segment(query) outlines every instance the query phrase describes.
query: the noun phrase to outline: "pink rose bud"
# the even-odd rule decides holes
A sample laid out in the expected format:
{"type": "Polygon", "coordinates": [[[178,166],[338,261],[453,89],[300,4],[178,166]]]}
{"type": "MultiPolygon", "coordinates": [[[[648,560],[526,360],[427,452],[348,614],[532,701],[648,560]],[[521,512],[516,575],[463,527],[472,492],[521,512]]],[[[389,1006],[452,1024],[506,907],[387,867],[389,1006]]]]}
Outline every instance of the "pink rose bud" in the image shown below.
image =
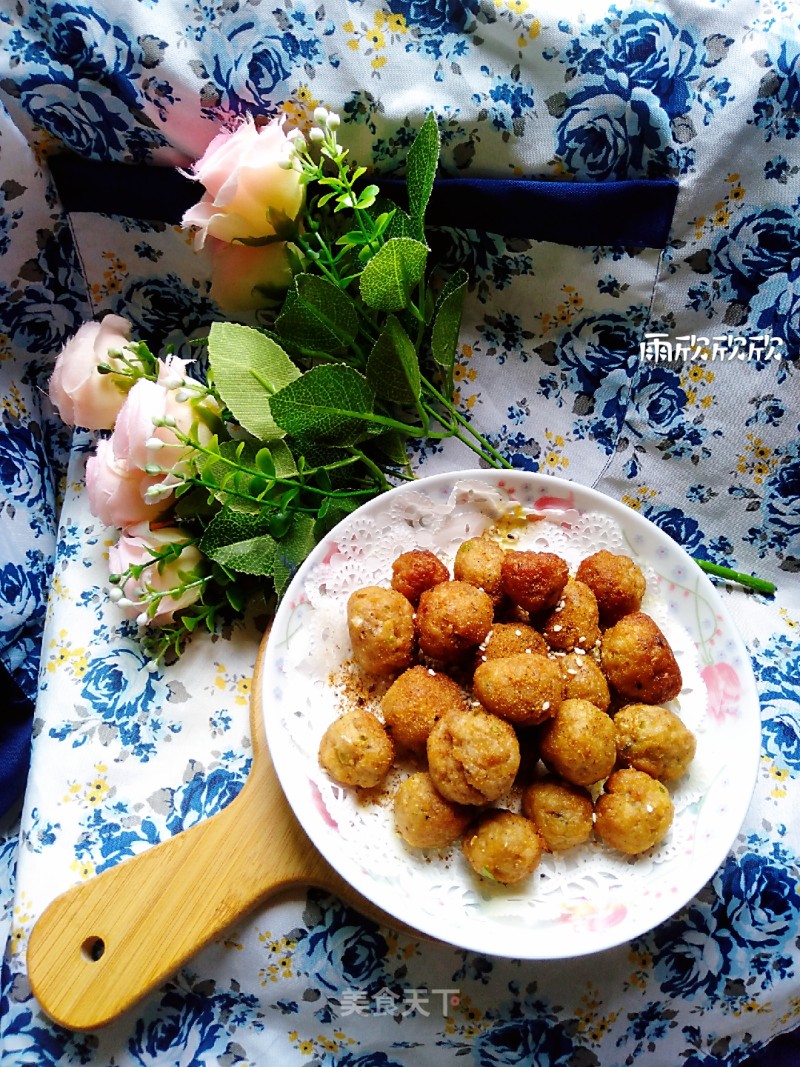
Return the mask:
{"type": "Polygon", "coordinates": [[[169,380],[175,376],[176,363],[169,363],[162,366],[159,383],[142,378],[135,383],[118,415],[111,440],[115,457],[129,469],[138,468],[141,472],[154,463],[167,472],[180,473],[193,447],[180,440],[176,431],[204,444],[209,441],[221,416],[221,410],[217,401],[188,379],[186,388],[167,388],[161,381],[174,384],[169,380]],[[154,448],[154,442],[161,442],[161,448],[154,448]]]}
{"type": "Polygon", "coordinates": [[[129,470],[124,463],[115,458],[111,440],[104,438],[97,442],[96,452],[87,461],[86,480],[90,509],[93,515],[109,526],[123,527],[154,518],[163,513],[170,503],[170,494],[165,498],[154,501],[145,497],[147,489],[159,483],[160,479],[148,476],[140,469],[129,470]]]}
{"type": "Polygon", "coordinates": [[[131,340],[131,323],[117,315],[108,315],[100,321],[85,322],[66,344],[58,355],[49,388],[49,395],[63,421],[68,424],[95,430],[112,428],[116,417],[124,401],[130,380],[112,374],[101,374],[97,369],[100,364],[106,364],[112,368],[122,369],[124,363],[113,354],[121,351],[131,340]]]}
{"type": "Polygon", "coordinates": [[[249,118],[233,132],[223,131],[214,138],[192,170],[192,175],[206,188],[206,193],[198,204],[189,209],[183,216],[182,226],[198,228],[194,244],[200,249],[209,235],[226,242],[245,239],[277,236],[276,222],[294,223],[304,203],[305,187],[298,171],[280,166],[291,152],[291,143],[280,121],[258,126],[249,118]]]}
{"type": "Polygon", "coordinates": [[[164,527],[153,529],[146,521],[124,529],[115,547],[109,548],[109,566],[111,575],[124,575],[131,566],[145,566],[138,580],[131,576],[115,586],[122,594],[121,608],[129,617],[139,619],[144,615],[148,625],[164,625],[173,622],[175,613],[189,606],[199,598],[202,592],[202,579],[205,572],[203,555],[195,545],[188,542],[185,533],[177,527],[164,527]],[[180,555],[168,562],[155,560],[156,553],[170,544],[183,545],[180,555]]]}

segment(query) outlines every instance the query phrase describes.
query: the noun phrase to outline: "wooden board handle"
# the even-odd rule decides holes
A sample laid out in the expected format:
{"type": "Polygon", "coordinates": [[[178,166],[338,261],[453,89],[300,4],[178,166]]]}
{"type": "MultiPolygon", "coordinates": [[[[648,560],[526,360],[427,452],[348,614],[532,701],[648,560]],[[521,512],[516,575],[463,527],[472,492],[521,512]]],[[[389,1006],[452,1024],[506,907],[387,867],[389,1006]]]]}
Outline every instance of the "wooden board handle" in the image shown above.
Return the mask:
{"type": "Polygon", "coordinates": [[[295,818],[279,784],[267,746],[260,697],[260,671],[265,641],[256,666],[251,713],[254,764],[241,793],[223,811],[66,892],[47,907],[33,928],[27,948],[27,968],[33,991],[45,1012],[59,1024],[74,1030],[92,1030],[113,1021],[176,971],[192,955],[273,892],[294,884],[315,885],[335,892],[378,921],[392,921],[353,890],[318,853],[295,818]]]}
{"type": "Polygon", "coordinates": [[[33,992],[48,1015],[67,1028],[82,1030],[103,1026],[121,1014],[177,970],[187,959],[273,891],[294,883],[317,884],[335,890],[343,888],[338,878],[317,853],[290,812],[270,765],[270,778],[262,774],[247,782],[240,796],[218,814],[75,887],[52,902],[33,928],[28,947],[27,964],[33,992]]]}

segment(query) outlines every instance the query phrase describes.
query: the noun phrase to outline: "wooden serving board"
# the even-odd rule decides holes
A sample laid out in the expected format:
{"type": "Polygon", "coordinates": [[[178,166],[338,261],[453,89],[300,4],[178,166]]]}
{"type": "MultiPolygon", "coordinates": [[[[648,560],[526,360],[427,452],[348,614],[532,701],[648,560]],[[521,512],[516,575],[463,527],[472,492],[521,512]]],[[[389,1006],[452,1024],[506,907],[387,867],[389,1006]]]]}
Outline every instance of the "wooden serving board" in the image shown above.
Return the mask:
{"type": "Polygon", "coordinates": [[[298,823],[282,791],[267,747],[260,695],[261,668],[267,637],[260,646],[253,683],[250,713],[253,753],[251,771],[241,793],[221,812],[138,855],[65,892],[49,905],[32,929],[27,951],[27,968],[33,992],[45,1012],[59,1025],[75,1030],[92,1030],[112,1022],[163,982],[200,949],[273,893],[294,885],[315,886],[334,892],[370,917],[397,927],[398,923],[360,895],[322,858],[298,823]]]}

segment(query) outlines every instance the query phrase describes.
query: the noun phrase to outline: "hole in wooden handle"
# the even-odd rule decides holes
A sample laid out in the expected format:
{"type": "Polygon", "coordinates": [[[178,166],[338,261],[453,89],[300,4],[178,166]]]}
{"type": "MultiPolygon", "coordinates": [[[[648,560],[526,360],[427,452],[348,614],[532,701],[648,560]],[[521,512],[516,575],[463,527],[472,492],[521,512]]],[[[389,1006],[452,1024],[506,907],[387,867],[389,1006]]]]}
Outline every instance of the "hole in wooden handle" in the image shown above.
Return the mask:
{"type": "Polygon", "coordinates": [[[81,945],[81,954],[86,961],[90,962],[96,962],[100,960],[105,951],[105,942],[101,937],[93,935],[86,938],[81,945]]]}

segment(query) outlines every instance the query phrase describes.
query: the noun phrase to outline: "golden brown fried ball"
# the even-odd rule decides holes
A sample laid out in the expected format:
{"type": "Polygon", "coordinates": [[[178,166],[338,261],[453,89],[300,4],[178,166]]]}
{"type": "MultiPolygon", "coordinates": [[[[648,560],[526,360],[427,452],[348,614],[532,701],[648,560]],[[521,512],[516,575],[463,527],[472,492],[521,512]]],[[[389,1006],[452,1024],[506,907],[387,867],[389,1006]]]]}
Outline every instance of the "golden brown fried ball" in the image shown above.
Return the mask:
{"type": "Polygon", "coordinates": [[[618,757],[620,764],[643,771],[662,781],[675,781],[684,775],[694,757],[696,749],[696,738],[675,713],[660,706],[644,704],[630,704],[620,709],[614,717],[614,724],[618,757]]]}
{"type": "Polygon", "coordinates": [[[479,665],[473,675],[473,691],[475,696],[490,712],[517,725],[534,725],[549,718],[555,713],[561,702],[564,682],[558,663],[538,653],[518,653],[501,659],[491,659],[479,665]]]}
{"type": "Polygon", "coordinates": [[[593,656],[570,653],[559,659],[559,663],[564,681],[564,699],[580,698],[588,700],[604,712],[608,710],[611,701],[608,683],[593,656]]]}
{"type": "Polygon", "coordinates": [[[593,803],[588,791],[574,784],[550,778],[544,778],[530,784],[522,793],[522,811],[534,824],[548,851],[563,851],[586,842],[591,837],[593,826],[593,803]]]}
{"type": "Polygon", "coordinates": [[[595,806],[595,830],[599,837],[612,847],[629,855],[636,855],[651,848],[665,837],[672,823],[674,808],[669,792],[663,784],[642,771],[631,769],[621,769],[612,774],[606,782],[603,794],[599,797],[595,806]]]}
{"type": "Polygon", "coordinates": [[[452,661],[483,642],[492,627],[493,615],[493,604],[488,594],[466,582],[455,580],[441,583],[422,593],[417,612],[417,629],[420,649],[426,655],[437,660],[452,661]]]}
{"type": "Polygon", "coordinates": [[[403,672],[391,685],[382,699],[381,708],[384,720],[392,738],[399,747],[418,752],[425,752],[428,735],[437,721],[450,711],[464,708],[466,699],[459,685],[448,676],[421,665],[416,665],[403,672]]]}
{"type": "Polygon", "coordinates": [[[599,617],[597,602],[592,590],[582,582],[570,579],[565,586],[558,603],[542,622],[541,631],[551,650],[571,651],[577,647],[589,651],[600,638],[599,617]]]}
{"type": "Polygon", "coordinates": [[[660,704],[676,697],[682,688],[682,677],[675,657],[663,633],[653,619],[645,613],[637,612],[625,616],[605,632],[602,639],[601,656],[603,670],[611,686],[624,698],[630,701],[639,701],[650,704],[660,704]]]}
{"type": "Polygon", "coordinates": [[[529,624],[520,622],[495,622],[489,634],[478,650],[477,664],[491,659],[502,658],[519,653],[547,655],[548,650],[546,642],[540,633],[529,624]]]}
{"type": "Polygon", "coordinates": [[[510,789],[519,767],[520,751],[516,734],[510,724],[480,708],[474,706],[447,714],[434,726],[428,738],[427,749],[429,772],[436,788],[446,799],[463,804],[484,804],[498,799],[510,789]]]}
{"type": "Polygon", "coordinates": [[[377,674],[391,674],[409,667],[413,661],[415,636],[413,607],[407,599],[395,590],[374,586],[368,586],[357,590],[349,597],[347,607],[347,623],[355,661],[364,671],[377,674]]]}
{"type": "Polygon", "coordinates": [[[502,564],[502,578],[503,590],[513,602],[527,611],[535,614],[553,608],[558,601],[567,582],[569,575],[566,562],[554,553],[512,550],[505,552],[502,564]]]}
{"type": "Polygon", "coordinates": [[[453,571],[455,579],[467,582],[485,591],[491,598],[494,604],[498,604],[503,595],[501,571],[505,551],[497,542],[483,536],[468,539],[460,545],[455,557],[453,571]]]}
{"type": "Polygon", "coordinates": [[[436,790],[428,772],[418,772],[409,776],[397,789],[393,803],[395,827],[408,845],[420,848],[439,848],[446,847],[462,834],[474,814],[474,810],[447,800],[436,790]]]}
{"type": "Polygon", "coordinates": [[[543,843],[532,822],[523,816],[504,810],[495,810],[483,816],[475,828],[468,831],[462,843],[462,851],[472,868],[482,876],[503,884],[515,884],[527,878],[539,864],[543,853],[543,843]]]}
{"type": "Polygon", "coordinates": [[[342,715],[333,721],[324,733],[319,746],[319,763],[333,779],[345,785],[370,788],[379,784],[385,777],[391,767],[394,756],[393,745],[383,726],[374,715],[362,709],[355,709],[342,715]]]}
{"type": "Polygon", "coordinates": [[[628,555],[611,553],[607,550],[601,550],[581,561],[575,576],[591,588],[598,602],[601,623],[604,627],[612,625],[625,615],[638,611],[646,588],[646,580],[639,566],[628,555]]]}
{"type": "Polygon", "coordinates": [[[415,606],[422,592],[441,582],[449,580],[450,574],[446,565],[432,551],[425,549],[415,549],[403,553],[395,559],[392,565],[392,575],[391,584],[393,588],[407,598],[415,606]]]}
{"type": "Polygon", "coordinates": [[[544,728],[541,743],[541,757],[550,770],[575,785],[589,786],[603,779],[612,772],[617,758],[613,720],[590,702],[582,699],[571,699],[562,702],[554,718],[544,728]]]}

